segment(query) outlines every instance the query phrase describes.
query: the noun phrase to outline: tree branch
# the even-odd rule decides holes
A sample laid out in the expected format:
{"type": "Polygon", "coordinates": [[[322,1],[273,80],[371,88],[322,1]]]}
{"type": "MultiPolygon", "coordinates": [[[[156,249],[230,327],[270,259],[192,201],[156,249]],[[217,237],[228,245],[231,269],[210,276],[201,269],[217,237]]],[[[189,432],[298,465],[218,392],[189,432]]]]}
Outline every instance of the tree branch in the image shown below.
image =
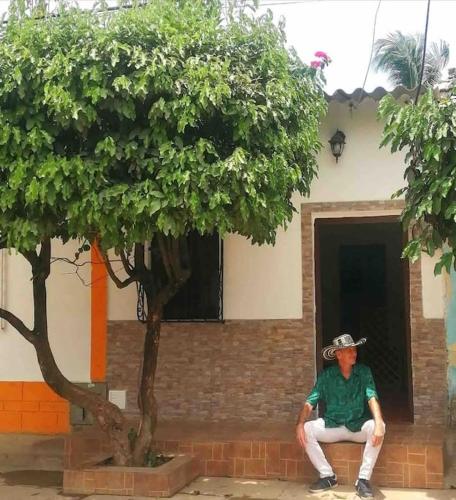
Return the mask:
{"type": "Polygon", "coordinates": [[[133,272],[133,268],[124,250],[121,250],[119,253],[122,263],[126,272],[129,276],[132,276],[133,272]]]}
{"type": "Polygon", "coordinates": [[[33,250],[27,251],[19,251],[30,264],[32,268],[33,279],[37,279],[39,278],[45,280],[49,277],[50,273],[51,255],[51,238],[46,238],[41,241],[41,247],[39,253],[33,250]]]}
{"type": "Polygon", "coordinates": [[[172,282],[174,279],[174,277],[170,261],[169,252],[164,238],[162,234],[158,234],[157,236],[159,247],[160,252],[163,264],[169,281],[172,282]]]}
{"type": "MultiPolygon", "coordinates": [[[[91,265],[99,263],[99,261],[92,260],[88,260],[81,262],[77,262],[77,259],[72,259],[65,257],[52,257],[51,260],[51,264],[53,264],[57,262],[62,262],[73,266],[77,268],[81,268],[88,265],[91,265]]],[[[121,259],[111,259],[109,260],[111,263],[116,262],[122,262],[121,259]]]]}
{"type": "Polygon", "coordinates": [[[174,270],[174,274],[177,280],[180,277],[183,271],[181,261],[180,250],[179,239],[174,237],[171,241],[171,264],[174,270]]]}
{"type": "Polygon", "coordinates": [[[130,274],[126,280],[122,281],[115,273],[106,252],[99,250],[108,273],[110,277],[118,288],[121,289],[125,288],[129,285],[138,280],[134,274],[130,274]]]}
{"type": "Polygon", "coordinates": [[[183,270],[179,278],[170,283],[161,289],[158,293],[154,298],[152,303],[152,307],[150,308],[150,312],[160,309],[167,304],[169,300],[173,297],[190,276],[191,272],[190,270],[183,270]]]}
{"type": "Polygon", "coordinates": [[[137,271],[141,272],[146,270],[145,262],[144,245],[142,244],[136,243],[134,246],[134,266],[136,270],[137,271]]]}
{"type": "Polygon", "coordinates": [[[43,274],[42,278],[45,279],[49,278],[50,272],[51,248],[51,238],[47,238],[42,241],[39,256],[40,263],[43,274]]]}
{"type": "Polygon", "coordinates": [[[33,332],[28,328],[25,325],[19,318],[12,313],[0,307],[0,317],[7,321],[10,325],[14,328],[30,343],[34,344],[35,338],[33,332]]]}
{"type": "Polygon", "coordinates": [[[30,264],[32,268],[32,270],[35,269],[39,262],[39,258],[38,254],[34,251],[22,251],[20,252],[24,257],[30,264]]]}
{"type": "Polygon", "coordinates": [[[165,268],[168,266],[167,272],[169,280],[168,284],[161,289],[153,300],[151,311],[155,311],[165,305],[177,292],[188,279],[191,273],[191,269],[184,269],[181,260],[181,254],[182,252],[186,253],[188,249],[185,243],[183,246],[179,240],[174,238],[167,242],[164,238],[161,242],[160,249],[165,268]]]}

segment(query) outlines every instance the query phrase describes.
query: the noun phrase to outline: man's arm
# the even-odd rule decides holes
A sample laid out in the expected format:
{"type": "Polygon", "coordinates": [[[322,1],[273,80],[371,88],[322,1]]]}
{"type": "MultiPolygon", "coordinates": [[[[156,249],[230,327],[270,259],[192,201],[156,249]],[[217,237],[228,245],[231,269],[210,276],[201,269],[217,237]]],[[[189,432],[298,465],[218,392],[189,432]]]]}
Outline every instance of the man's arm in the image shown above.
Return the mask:
{"type": "Polygon", "coordinates": [[[385,424],[382,415],[380,405],[376,397],[371,397],[368,402],[369,407],[373,417],[375,424],[374,434],[372,438],[372,443],[374,447],[379,446],[382,442],[383,438],[385,434],[385,424]]]}
{"type": "Polygon", "coordinates": [[[306,439],[304,427],[304,423],[308,420],[313,410],[313,406],[310,403],[306,402],[300,412],[298,418],[296,425],[296,437],[300,446],[304,448],[306,443],[306,439]]]}
{"type": "Polygon", "coordinates": [[[308,402],[306,401],[298,417],[298,419],[296,425],[303,425],[309,418],[313,410],[313,406],[308,402]]]}
{"type": "Polygon", "coordinates": [[[304,447],[306,442],[305,430],[304,429],[304,424],[309,418],[313,410],[316,406],[319,400],[324,398],[324,381],[324,372],[318,376],[316,383],[308,396],[304,405],[300,412],[296,425],[296,437],[301,447],[304,447]]]}
{"type": "Polygon", "coordinates": [[[366,371],[365,376],[365,380],[366,386],[365,391],[365,396],[375,423],[374,434],[372,438],[372,442],[373,446],[379,446],[383,439],[385,432],[385,424],[382,415],[375,384],[373,377],[372,372],[369,367],[365,367],[366,371]]]}

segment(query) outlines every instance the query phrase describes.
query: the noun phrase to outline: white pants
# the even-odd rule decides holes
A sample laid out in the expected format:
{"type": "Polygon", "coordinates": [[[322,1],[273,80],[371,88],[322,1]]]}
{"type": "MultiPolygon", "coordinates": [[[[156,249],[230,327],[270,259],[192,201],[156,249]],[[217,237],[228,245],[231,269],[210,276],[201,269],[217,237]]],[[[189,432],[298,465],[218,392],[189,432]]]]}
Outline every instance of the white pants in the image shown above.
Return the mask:
{"type": "Polygon", "coordinates": [[[321,477],[332,476],[334,473],[323,452],[318,442],[331,443],[342,441],[351,441],[359,443],[366,442],[358,478],[370,480],[374,467],[381,449],[381,445],[374,447],[371,440],[374,432],[375,424],[372,419],[365,422],[359,432],[352,432],[344,426],[333,428],[326,428],[323,418],[318,418],[317,420],[309,421],[304,424],[306,439],[306,444],[305,448],[310,460],[319,473],[321,477]]]}

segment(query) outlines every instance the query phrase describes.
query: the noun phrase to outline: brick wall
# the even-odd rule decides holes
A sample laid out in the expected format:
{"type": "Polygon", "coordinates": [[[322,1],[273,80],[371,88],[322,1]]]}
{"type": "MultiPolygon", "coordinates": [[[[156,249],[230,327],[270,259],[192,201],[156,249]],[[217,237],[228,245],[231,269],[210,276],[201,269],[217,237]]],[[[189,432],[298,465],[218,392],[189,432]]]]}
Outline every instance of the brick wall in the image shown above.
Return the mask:
{"type": "MultiPolygon", "coordinates": [[[[159,405],[161,418],[222,419],[239,418],[249,420],[294,420],[314,379],[314,341],[312,333],[304,330],[301,320],[270,321],[227,321],[223,323],[178,323],[164,324],[162,329],[156,385],[156,394],[159,405]]],[[[139,359],[143,341],[143,327],[136,321],[109,322],[108,361],[108,384],[111,389],[127,389],[127,412],[136,412],[137,385],[139,374],[139,359]]]]}
{"type": "MultiPolygon", "coordinates": [[[[156,389],[161,418],[218,419],[240,418],[247,420],[294,420],[306,394],[313,384],[315,369],[315,317],[313,227],[313,214],[328,215],[332,212],[348,212],[353,216],[367,215],[369,211],[395,212],[403,206],[402,201],[372,201],[366,202],[302,204],[302,257],[303,313],[302,320],[228,321],[224,323],[165,324],[162,331],[156,389]]],[[[416,423],[445,424],[447,410],[446,349],[444,320],[424,319],[422,309],[421,270],[420,262],[410,266],[410,316],[414,414],[416,423]]],[[[135,412],[140,359],[143,339],[143,328],[137,321],[109,322],[108,367],[107,380],[110,389],[127,389],[128,412],[135,412]]]]}
{"type": "Polygon", "coordinates": [[[443,319],[427,319],[423,317],[421,294],[421,267],[419,262],[410,266],[410,309],[412,356],[413,393],[415,422],[419,423],[440,424],[446,424],[449,404],[448,397],[447,362],[448,356],[446,341],[445,323],[443,319]]]}

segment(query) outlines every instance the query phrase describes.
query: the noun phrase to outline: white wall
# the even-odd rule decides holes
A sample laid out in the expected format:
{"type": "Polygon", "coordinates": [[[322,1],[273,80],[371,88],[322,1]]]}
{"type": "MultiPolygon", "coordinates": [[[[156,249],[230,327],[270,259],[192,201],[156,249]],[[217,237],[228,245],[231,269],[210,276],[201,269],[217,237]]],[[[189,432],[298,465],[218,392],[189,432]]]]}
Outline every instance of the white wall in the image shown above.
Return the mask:
{"type": "Polygon", "coordinates": [[[319,156],[319,177],[313,184],[311,190],[310,202],[382,200],[389,200],[392,194],[404,185],[403,175],[404,165],[404,157],[403,153],[391,154],[388,148],[379,148],[382,132],[382,125],[376,118],[377,103],[370,99],[365,99],[353,110],[348,104],[330,103],[328,115],[322,125],[321,134],[322,149],[319,156]],[[346,144],[342,155],[337,164],[331,153],[328,141],[338,128],[346,134],[346,144]]]}
{"type": "MultiPolygon", "coordinates": [[[[294,216],[287,230],[279,229],[275,246],[270,245],[254,246],[244,238],[236,235],[229,235],[224,242],[224,319],[269,319],[298,318],[302,317],[301,233],[300,212],[294,216]]],[[[294,205],[300,207],[300,198],[296,196],[294,205]]]]}
{"type": "Polygon", "coordinates": [[[423,316],[426,318],[444,318],[447,299],[447,284],[445,281],[447,275],[443,272],[439,276],[434,276],[434,269],[435,265],[439,260],[440,254],[437,254],[431,257],[423,253],[421,257],[422,287],[423,311],[423,316]]]}
{"type": "MultiPolygon", "coordinates": [[[[64,375],[73,381],[90,381],[90,287],[84,286],[74,272],[74,267],[61,262],[55,262],[51,267],[51,274],[47,286],[47,299],[50,343],[58,364],[64,375]]],[[[41,381],[42,379],[33,346],[23,339],[18,332],[5,322],[5,327],[0,330],[0,380],[19,381],[41,381]]],[[[33,327],[33,308],[30,266],[21,255],[5,253],[5,281],[4,285],[5,307],[23,320],[29,328],[33,327]]],[[[53,243],[52,256],[73,258],[78,245],[75,241],[64,246],[58,243],[53,243]]],[[[90,278],[90,265],[80,269],[81,276],[88,285],[90,278]]],[[[89,254],[84,254],[86,260],[90,260],[89,254]]]]}
{"type": "MultiPolygon", "coordinates": [[[[298,196],[294,196],[294,204],[298,211],[286,231],[278,230],[276,245],[253,246],[245,239],[236,235],[229,235],[224,241],[224,319],[280,319],[302,318],[301,203],[357,201],[374,200],[390,200],[392,194],[404,185],[403,174],[404,166],[402,153],[392,155],[388,148],[379,148],[382,132],[382,125],[376,118],[377,103],[370,99],[365,99],[353,109],[346,103],[331,102],[327,116],[322,125],[321,134],[322,149],[318,158],[319,175],[312,185],[310,198],[302,199],[298,196]],[[328,141],[338,128],[346,134],[346,145],[342,156],[337,164],[331,153],[328,141]]],[[[443,280],[433,277],[433,263],[425,257],[422,262],[423,276],[423,309],[426,317],[444,317],[443,280]]],[[[136,319],[136,291],[132,286],[120,291],[110,282],[109,289],[109,316],[110,320],[136,319]]],[[[386,212],[370,212],[359,215],[382,215],[386,212]]],[[[331,216],[346,216],[354,214],[340,213],[331,216]]]]}
{"type": "MultiPolygon", "coordinates": [[[[132,284],[123,289],[118,289],[110,277],[108,280],[108,319],[113,321],[118,320],[137,320],[136,310],[137,294],[135,284],[132,284]]],[[[118,258],[111,250],[109,253],[109,257],[112,263],[112,267],[120,279],[123,280],[126,278],[126,274],[120,270],[123,269],[121,262],[118,262],[118,258]]]]}
{"type": "Polygon", "coordinates": [[[260,248],[249,244],[240,238],[233,236],[227,238],[225,249],[225,267],[224,310],[226,319],[287,318],[302,318],[302,297],[301,226],[300,203],[312,202],[378,200],[388,200],[393,192],[402,186],[402,155],[391,155],[386,149],[378,150],[382,128],[376,120],[376,102],[366,99],[352,112],[347,104],[331,103],[321,131],[322,150],[318,158],[319,176],[312,184],[310,199],[295,198],[295,205],[298,210],[286,234],[279,232],[276,246],[260,248]],[[346,134],[346,147],[337,165],[330,151],[328,141],[338,127],[346,134]]]}

